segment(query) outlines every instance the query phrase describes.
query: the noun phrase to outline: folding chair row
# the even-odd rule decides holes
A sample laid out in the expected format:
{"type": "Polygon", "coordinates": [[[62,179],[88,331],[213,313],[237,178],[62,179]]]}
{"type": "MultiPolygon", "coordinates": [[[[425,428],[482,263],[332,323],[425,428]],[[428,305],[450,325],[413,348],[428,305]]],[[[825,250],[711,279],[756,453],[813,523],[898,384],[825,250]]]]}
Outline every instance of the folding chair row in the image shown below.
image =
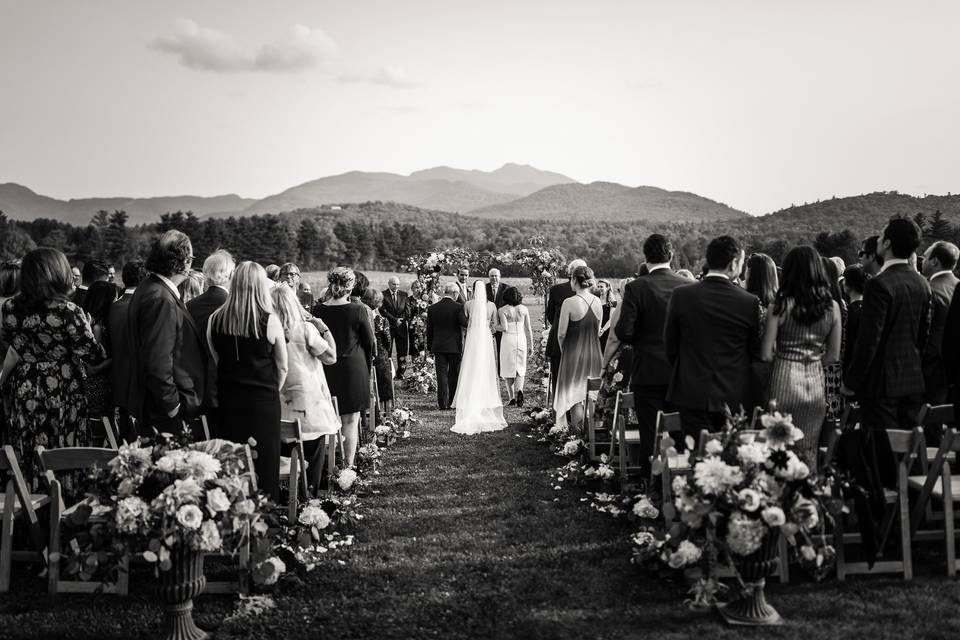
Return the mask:
{"type": "Polygon", "coordinates": [[[589,377],[586,382],[586,398],[584,418],[586,441],[586,445],[591,460],[599,460],[597,436],[598,429],[602,427],[595,418],[595,414],[598,400],[594,397],[599,391],[601,387],[601,379],[597,377],[589,377]]]}
{"type": "Polygon", "coordinates": [[[0,504],[0,516],[2,523],[0,530],[0,593],[9,592],[13,561],[42,562],[46,560],[44,552],[47,542],[36,511],[50,503],[49,495],[31,493],[28,486],[13,447],[7,444],[0,451],[0,471],[6,471],[9,477],[0,504]],[[28,530],[33,549],[14,549],[14,523],[17,518],[22,518],[28,530]]]}

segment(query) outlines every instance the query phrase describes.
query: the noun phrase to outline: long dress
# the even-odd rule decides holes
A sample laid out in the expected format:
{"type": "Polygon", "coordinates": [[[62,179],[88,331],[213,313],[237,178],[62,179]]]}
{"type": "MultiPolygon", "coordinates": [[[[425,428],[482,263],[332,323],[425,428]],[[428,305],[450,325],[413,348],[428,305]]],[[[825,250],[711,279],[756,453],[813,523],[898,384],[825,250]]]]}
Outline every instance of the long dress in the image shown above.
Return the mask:
{"type": "Polygon", "coordinates": [[[557,381],[554,403],[557,419],[557,427],[566,428],[567,424],[566,413],[577,404],[585,401],[587,396],[586,385],[587,378],[600,376],[602,368],[602,357],[599,339],[600,318],[592,306],[581,319],[569,321],[562,345],[562,352],[557,381]]]}
{"type": "Polygon", "coordinates": [[[771,371],[769,398],[775,400],[779,411],[792,415],[794,425],[804,433],[804,437],[796,443],[795,450],[804,457],[811,469],[816,467],[820,434],[827,411],[827,406],[822,359],[834,319],[832,312],[828,312],[822,318],[810,325],[803,325],[795,319],[792,313],[787,313],[778,328],[774,362],[771,371]]]}
{"type": "Polygon", "coordinates": [[[394,399],[393,384],[393,363],[391,357],[391,353],[393,345],[389,322],[384,316],[377,313],[374,317],[374,335],[377,345],[376,354],[373,361],[377,384],[378,396],[381,401],[390,401],[394,399]]]}
{"type": "Polygon", "coordinates": [[[211,343],[217,355],[217,386],[219,409],[219,429],[228,440],[243,444],[253,437],[257,454],[254,463],[260,489],[275,502],[279,497],[280,439],[281,403],[279,385],[279,375],[274,358],[274,346],[267,340],[267,327],[268,315],[263,315],[259,329],[259,338],[230,335],[217,330],[215,323],[211,328],[211,343]]]}
{"type": "Polygon", "coordinates": [[[506,318],[506,324],[501,327],[502,333],[499,356],[500,377],[504,379],[511,379],[526,376],[527,356],[528,348],[524,323],[525,315],[520,306],[516,306],[504,311],[506,318]]]}
{"type": "Polygon", "coordinates": [[[375,346],[373,334],[367,311],[368,307],[357,302],[340,305],[321,304],[316,309],[316,315],[327,325],[337,345],[337,363],[323,366],[331,394],[337,398],[340,416],[347,415],[368,409],[370,404],[370,365],[375,346]]]}
{"type": "Polygon", "coordinates": [[[331,394],[329,390],[322,364],[318,357],[329,349],[329,345],[320,335],[316,327],[305,321],[287,332],[288,372],[281,392],[282,408],[282,418],[286,420],[300,419],[302,432],[305,440],[315,439],[321,436],[336,433],[340,426],[340,420],[333,407],[331,394]]]}
{"type": "Polygon", "coordinates": [[[28,482],[41,475],[34,451],[38,445],[49,449],[70,446],[88,446],[87,403],[84,386],[85,371],[81,363],[98,364],[106,358],[103,348],[96,340],[85,314],[77,305],[65,300],[50,300],[38,309],[26,309],[19,296],[4,302],[2,313],[5,338],[20,358],[9,376],[9,387],[12,398],[12,411],[9,419],[10,441],[16,452],[28,482]]]}
{"type": "Polygon", "coordinates": [[[452,406],[456,409],[455,423],[451,431],[462,434],[474,434],[503,430],[507,425],[504,416],[497,375],[493,337],[491,333],[490,317],[487,311],[486,292],[482,282],[478,281],[474,286],[474,299],[468,303],[469,321],[457,387],[452,406]]]}
{"type": "Polygon", "coordinates": [[[846,336],[847,310],[846,305],[841,303],[840,307],[841,313],[841,359],[837,362],[824,366],[824,379],[827,410],[826,418],[832,421],[839,421],[845,406],[845,397],[840,393],[843,381],[843,359],[847,348],[854,347],[846,343],[846,336]]]}
{"type": "MultiPolygon", "coordinates": [[[[98,374],[88,374],[85,381],[85,389],[88,405],[87,415],[91,418],[111,415],[113,410],[112,385],[109,369],[98,374]]],[[[97,323],[91,327],[97,341],[103,344],[104,325],[97,323]]]]}

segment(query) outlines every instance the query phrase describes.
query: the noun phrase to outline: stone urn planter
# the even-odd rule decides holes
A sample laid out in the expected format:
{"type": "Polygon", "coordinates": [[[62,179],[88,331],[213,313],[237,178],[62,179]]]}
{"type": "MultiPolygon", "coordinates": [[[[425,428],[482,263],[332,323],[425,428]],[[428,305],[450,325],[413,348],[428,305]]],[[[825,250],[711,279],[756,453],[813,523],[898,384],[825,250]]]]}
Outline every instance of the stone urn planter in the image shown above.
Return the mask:
{"type": "Polygon", "coordinates": [[[200,552],[180,548],[171,553],[171,569],[161,572],[157,593],[163,605],[164,613],[161,636],[165,640],[202,640],[210,637],[207,633],[196,626],[192,618],[193,598],[200,594],[206,586],[206,579],[204,573],[204,556],[200,552]]]}
{"type": "Polygon", "coordinates": [[[778,530],[767,531],[763,544],[758,550],[747,556],[733,556],[733,561],[744,583],[744,591],[738,598],[726,604],[718,605],[717,609],[724,621],[731,625],[748,626],[778,625],[783,623],[781,616],[766,600],[764,591],[766,578],[773,574],[778,564],[777,554],[780,535],[778,530]]]}

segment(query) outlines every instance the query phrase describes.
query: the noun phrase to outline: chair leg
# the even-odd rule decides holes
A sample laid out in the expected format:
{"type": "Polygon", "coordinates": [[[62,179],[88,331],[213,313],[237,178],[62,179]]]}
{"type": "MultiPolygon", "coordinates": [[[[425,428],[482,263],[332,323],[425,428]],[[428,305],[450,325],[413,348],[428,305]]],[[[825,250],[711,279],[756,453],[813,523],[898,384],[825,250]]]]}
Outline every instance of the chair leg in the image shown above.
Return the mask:
{"type": "MultiPolygon", "coordinates": [[[[956,548],[955,537],[954,506],[953,501],[948,489],[943,491],[944,495],[944,526],[947,561],[947,572],[949,577],[953,578],[956,574],[956,548]]],[[[945,464],[941,480],[941,487],[950,487],[950,474],[948,469],[948,465],[945,464]]]]}
{"type": "Polygon", "coordinates": [[[61,487],[58,481],[54,480],[51,484],[50,491],[50,524],[48,554],[48,594],[53,595],[58,594],[60,574],[59,554],[61,549],[60,542],[60,534],[62,499],[61,487]]]}
{"type": "Polygon", "coordinates": [[[299,458],[295,449],[291,452],[290,465],[288,511],[288,518],[290,523],[295,523],[297,516],[297,502],[298,498],[300,477],[299,468],[299,458]]]}
{"type": "Polygon", "coordinates": [[[333,483],[330,477],[336,464],[336,454],[337,444],[339,441],[339,434],[333,434],[325,437],[329,439],[329,443],[327,446],[327,465],[326,469],[327,479],[327,494],[331,494],[333,491],[333,483]]]}
{"type": "Polygon", "coordinates": [[[247,525],[244,542],[241,545],[239,553],[239,590],[242,595],[248,595],[250,590],[249,580],[250,546],[251,546],[249,525],[247,525]]]}
{"type": "Polygon", "coordinates": [[[16,497],[12,478],[7,484],[5,494],[4,510],[2,514],[2,527],[0,527],[0,593],[5,593],[9,591],[11,579],[12,563],[13,537],[14,509],[16,497]]]}
{"type": "Polygon", "coordinates": [[[839,513],[834,520],[833,543],[836,555],[836,573],[838,582],[844,582],[846,577],[845,562],[845,552],[843,528],[843,513],[839,513]]]}
{"type": "Polygon", "coordinates": [[[899,517],[901,532],[901,541],[903,566],[904,580],[911,580],[913,576],[911,548],[910,523],[910,511],[906,472],[901,464],[901,482],[898,486],[899,492],[899,517]]]}

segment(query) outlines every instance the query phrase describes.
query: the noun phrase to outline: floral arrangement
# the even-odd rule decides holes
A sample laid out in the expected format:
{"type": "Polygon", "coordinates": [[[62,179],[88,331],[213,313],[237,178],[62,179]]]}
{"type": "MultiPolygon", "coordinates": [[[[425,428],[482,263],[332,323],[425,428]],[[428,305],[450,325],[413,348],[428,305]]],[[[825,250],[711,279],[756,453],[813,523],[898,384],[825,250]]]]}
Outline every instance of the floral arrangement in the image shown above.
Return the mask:
{"type": "Polygon", "coordinates": [[[542,298],[547,295],[558,274],[565,271],[567,266],[565,255],[556,248],[543,248],[544,240],[543,236],[536,236],[530,239],[530,247],[507,253],[500,260],[505,264],[518,264],[530,275],[532,283],[531,287],[534,294],[542,298]]]}
{"type": "Polygon", "coordinates": [[[394,409],[387,418],[378,425],[375,430],[376,444],[381,447],[387,447],[392,445],[399,439],[407,439],[411,437],[411,427],[420,424],[420,421],[408,407],[394,409]]]}
{"type": "Polygon", "coordinates": [[[430,354],[424,351],[416,358],[414,358],[410,365],[406,368],[402,382],[402,387],[404,390],[423,395],[437,391],[437,383],[434,357],[430,354]]]}
{"type": "MultiPolygon", "coordinates": [[[[714,576],[717,565],[729,567],[736,573],[735,559],[759,553],[764,544],[771,544],[783,533],[792,546],[798,548],[802,565],[818,579],[829,573],[835,553],[825,537],[825,522],[842,509],[841,501],[831,497],[833,474],[830,468],[813,474],[807,463],[790,448],[804,435],[793,424],[790,416],[774,412],[761,417],[763,429],[760,433],[748,430],[749,420],[745,415],[731,416],[728,411],[727,425],[719,438],[708,443],[703,457],[695,459],[692,473],[674,478],[672,489],[674,496],[673,503],[662,505],[663,511],[679,520],[670,531],[664,531],[653,522],[656,515],[652,509],[644,509],[642,528],[633,536],[634,562],[660,573],[682,571],[702,579],[695,588],[695,603],[707,603],[719,590],[714,576]]],[[[665,440],[664,447],[672,447],[673,443],[665,440]]]]}
{"type": "Polygon", "coordinates": [[[93,470],[91,490],[86,501],[78,508],[72,524],[85,531],[85,535],[70,540],[67,567],[81,566],[80,578],[89,579],[99,564],[115,565],[124,554],[139,554],[159,572],[171,568],[171,554],[182,549],[199,552],[235,554],[246,539],[266,536],[268,525],[262,516],[273,507],[266,498],[251,489],[245,446],[224,440],[189,443],[187,433],[180,440],[169,434],[161,434],[152,446],[144,446],[139,442],[122,446],[106,468],[93,470]]]}

